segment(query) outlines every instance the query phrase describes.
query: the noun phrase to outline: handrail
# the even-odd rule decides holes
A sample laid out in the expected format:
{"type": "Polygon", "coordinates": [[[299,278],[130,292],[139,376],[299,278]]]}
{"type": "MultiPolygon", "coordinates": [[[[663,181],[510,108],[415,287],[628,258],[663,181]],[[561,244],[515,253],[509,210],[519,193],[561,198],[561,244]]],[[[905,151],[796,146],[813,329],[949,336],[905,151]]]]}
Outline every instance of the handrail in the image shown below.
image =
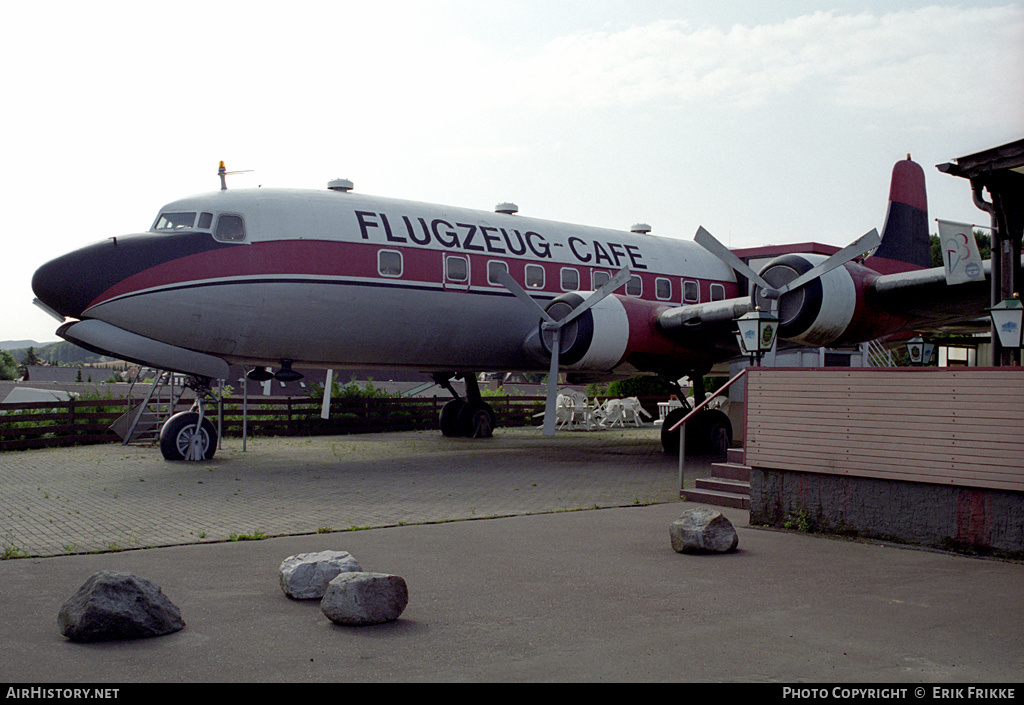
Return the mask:
{"type": "Polygon", "coordinates": [[[671,433],[679,429],[678,475],[679,488],[681,493],[683,488],[685,453],[685,434],[684,430],[680,430],[688,419],[704,408],[708,404],[726,390],[734,383],[746,374],[750,367],[745,367],[733,377],[700,404],[693,409],[678,422],[669,429],[671,433]]]}
{"type": "Polygon", "coordinates": [[[673,432],[680,428],[691,417],[701,410],[708,404],[726,390],[749,370],[751,367],[745,367],[737,374],[729,380],[721,387],[708,397],[699,405],[694,408],[679,421],[668,430],[673,432]]]}

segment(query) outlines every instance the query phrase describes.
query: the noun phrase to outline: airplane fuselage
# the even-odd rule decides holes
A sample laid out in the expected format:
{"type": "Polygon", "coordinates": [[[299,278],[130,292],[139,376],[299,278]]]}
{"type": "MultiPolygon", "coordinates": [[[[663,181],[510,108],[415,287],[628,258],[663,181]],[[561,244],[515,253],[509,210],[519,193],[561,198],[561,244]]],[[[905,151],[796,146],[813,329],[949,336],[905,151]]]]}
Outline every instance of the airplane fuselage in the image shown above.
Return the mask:
{"type": "MultiPolygon", "coordinates": [[[[649,329],[650,310],[739,297],[734,273],[695,242],[553,222],[504,213],[453,208],[342,191],[252,189],[219,191],[174,201],[163,208],[149,233],[110,238],[43,265],[34,282],[38,295],[65,317],[100,320],[152,340],[241,364],[272,365],[291,359],[296,367],[388,366],[433,370],[545,370],[545,356],[527,342],[537,329],[539,320],[493,277],[500,267],[540,302],[570,292],[595,290],[616,271],[627,266],[633,277],[614,297],[627,319],[649,329]]],[[[649,331],[630,332],[630,337],[648,336],[646,353],[678,356],[699,355],[649,331]]],[[[627,364],[611,343],[605,354],[575,363],[580,370],[602,372],[627,364]]]]}

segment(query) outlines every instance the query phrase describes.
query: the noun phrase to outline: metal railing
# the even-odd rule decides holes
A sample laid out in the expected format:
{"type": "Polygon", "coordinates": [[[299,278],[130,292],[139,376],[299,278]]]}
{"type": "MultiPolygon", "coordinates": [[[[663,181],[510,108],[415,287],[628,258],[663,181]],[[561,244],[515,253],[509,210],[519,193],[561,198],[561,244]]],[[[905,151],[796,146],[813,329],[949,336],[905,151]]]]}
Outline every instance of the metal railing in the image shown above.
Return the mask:
{"type": "Polygon", "coordinates": [[[693,409],[669,429],[670,433],[678,430],[679,434],[679,465],[678,467],[680,488],[682,487],[683,479],[683,467],[685,459],[685,423],[698,412],[702,410],[712,401],[719,396],[733,384],[746,374],[750,367],[745,367],[693,409]]]}

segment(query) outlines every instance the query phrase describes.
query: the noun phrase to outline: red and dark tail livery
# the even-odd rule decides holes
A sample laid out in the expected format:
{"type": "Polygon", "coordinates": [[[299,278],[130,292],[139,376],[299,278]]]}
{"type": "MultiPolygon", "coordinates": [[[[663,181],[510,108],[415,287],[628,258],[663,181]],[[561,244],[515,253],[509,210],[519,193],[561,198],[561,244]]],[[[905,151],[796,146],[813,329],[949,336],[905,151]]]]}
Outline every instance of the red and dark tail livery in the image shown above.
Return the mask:
{"type": "Polygon", "coordinates": [[[928,223],[927,200],[923,167],[910,159],[909,153],[906,159],[896,163],[892,172],[888,210],[882,234],[882,242],[870,258],[866,258],[865,265],[883,274],[930,267],[930,245],[928,223]]]}

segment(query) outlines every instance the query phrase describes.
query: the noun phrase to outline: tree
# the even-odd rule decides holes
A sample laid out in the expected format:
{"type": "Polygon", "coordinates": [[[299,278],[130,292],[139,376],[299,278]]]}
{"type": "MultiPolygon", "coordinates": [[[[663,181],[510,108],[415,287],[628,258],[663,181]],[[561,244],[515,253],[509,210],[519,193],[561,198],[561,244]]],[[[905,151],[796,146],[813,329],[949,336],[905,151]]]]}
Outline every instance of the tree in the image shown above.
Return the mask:
{"type": "Polygon", "coordinates": [[[27,350],[21,362],[20,369],[21,373],[23,376],[27,374],[27,367],[39,365],[41,361],[37,356],[33,347],[30,346],[27,350]]]}
{"type": "Polygon", "coordinates": [[[0,379],[7,380],[12,380],[20,377],[18,366],[13,357],[6,351],[0,350],[0,379]]]}

